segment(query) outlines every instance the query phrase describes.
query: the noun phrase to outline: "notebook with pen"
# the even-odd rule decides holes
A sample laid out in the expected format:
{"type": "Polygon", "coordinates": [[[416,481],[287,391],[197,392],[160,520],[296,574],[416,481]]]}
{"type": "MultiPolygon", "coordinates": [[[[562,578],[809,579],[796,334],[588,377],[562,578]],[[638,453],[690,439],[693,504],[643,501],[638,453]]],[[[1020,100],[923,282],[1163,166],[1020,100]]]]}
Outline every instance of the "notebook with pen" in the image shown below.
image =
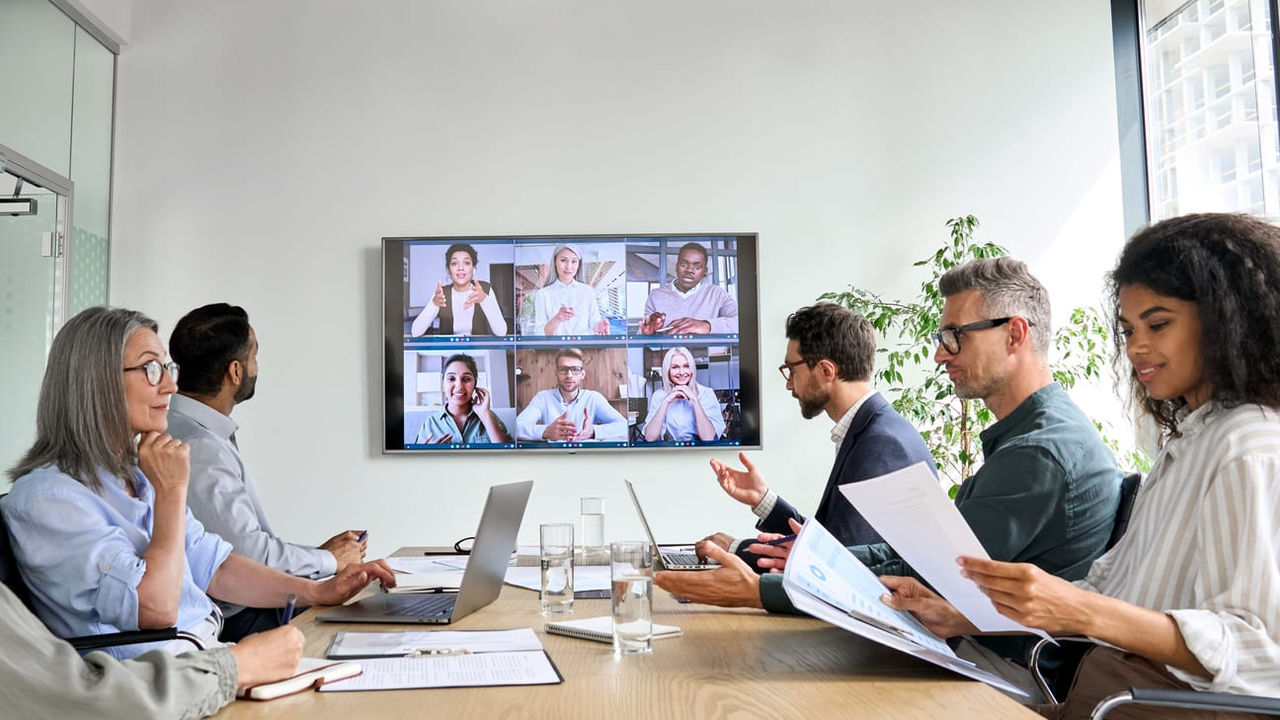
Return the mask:
{"type": "Polygon", "coordinates": [[[302,657],[293,676],[280,680],[241,688],[237,693],[238,698],[257,700],[269,700],[319,687],[326,684],[358,675],[363,671],[358,663],[302,657]]]}
{"type": "Polygon", "coordinates": [[[332,608],[317,616],[318,621],[344,622],[447,624],[491,603],[499,595],[531,490],[533,481],[491,486],[476,534],[476,539],[457,593],[405,594],[379,593],[349,605],[332,608]]]}
{"type": "Polygon", "coordinates": [[[692,548],[663,547],[658,544],[655,538],[633,487],[629,480],[623,480],[639,517],[642,526],[651,544],[656,550],[656,562],[659,570],[708,570],[720,566],[713,560],[702,560],[693,552],[692,548]]]}

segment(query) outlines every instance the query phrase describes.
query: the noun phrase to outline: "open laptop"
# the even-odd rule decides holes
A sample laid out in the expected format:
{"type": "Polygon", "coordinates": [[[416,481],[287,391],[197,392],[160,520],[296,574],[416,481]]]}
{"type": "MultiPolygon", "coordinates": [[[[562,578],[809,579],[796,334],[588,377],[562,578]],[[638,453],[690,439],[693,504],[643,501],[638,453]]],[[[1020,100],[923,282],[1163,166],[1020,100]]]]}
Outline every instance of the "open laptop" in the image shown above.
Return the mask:
{"type": "Polygon", "coordinates": [[[380,593],[348,605],[333,608],[317,616],[320,621],[343,622],[447,624],[491,603],[500,593],[533,483],[527,482],[491,486],[458,593],[410,593],[402,594],[380,593]]]}
{"type": "Polygon", "coordinates": [[[676,548],[672,547],[662,548],[655,539],[630,480],[624,480],[627,489],[647,537],[656,552],[658,569],[663,570],[706,570],[713,569],[719,565],[713,560],[701,561],[690,547],[676,548]]]}

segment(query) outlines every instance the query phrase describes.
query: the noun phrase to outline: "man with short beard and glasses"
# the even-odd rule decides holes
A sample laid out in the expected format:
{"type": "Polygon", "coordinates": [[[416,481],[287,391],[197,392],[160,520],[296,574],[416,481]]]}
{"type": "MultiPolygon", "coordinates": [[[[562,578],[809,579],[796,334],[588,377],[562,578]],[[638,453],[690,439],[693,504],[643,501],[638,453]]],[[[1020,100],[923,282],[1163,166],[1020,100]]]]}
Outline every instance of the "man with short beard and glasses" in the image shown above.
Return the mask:
{"type": "MultiPolygon", "coordinates": [[[[1028,562],[1067,580],[1081,579],[1105,548],[1116,518],[1122,474],[1093,424],[1052,377],[1047,358],[1052,337],[1048,293],[1022,262],[1009,258],[979,259],[949,270],[939,281],[945,302],[937,333],[935,361],[946,369],[958,397],[982,400],[998,420],[980,434],[985,464],[962,484],[955,499],[958,510],[992,559],[1007,562],[1028,562]]],[[[772,612],[795,612],[777,572],[759,576],[714,546],[707,555],[727,566],[705,573],[657,573],[654,583],[685,598],[719,605],[762,607],[772,612]]],[[[962,640],[957,653],[1022,685],[1029,643],[1024,636],[986,637],[962,640]]],[[[857,544],[848,548],[877,575],[919,576],[888,544],[857,544]]],[[[763,555],[757,565],[774,570],[784,568],[789,547],[754,544],[750,548],[763,555]]],[[[816,389],[805,393],[820,400],[816,389]]],[[[804,394],[796,393],[805,407],[804,394]]]]}
{"type": "MultiPolygon", "coordinates": [[[[178,392],[170,398],[168,433],[191,446],[188,507],[205,528],[233,545],[234,552],[291,575],[314,579],[332,575],[349,564],[363,562],[368,535],[356,530],[343,531],[318,547],[287,542],[274,533],[258,496],[256,484],[245,465],[235,437],[238,426],[230,417],[234,406],[254,396],[258,372],[256,335],[243,308],[218,302],[195,309],[178,321],[170,337],[170,354],[181,368],[178,392]]],[[[246,635],[280,625],[277,608],[248,608],[219,602],[225,621],[220,640],[233,643],[246,635]]]]}
{"type": "MultiPolygon", "coordinates": [[[[779,370],[800,407],[801,415],[808,420],[824,413],[836,424],[830,435],[837,455],[814,517],[846,545],[878,543],[881,537],[839,491],[837,486],[879,476],[923,461],[933,470],[933,460],[919,433],[870,384],[876,346],[874,331],[867,319],[839,305],[823,303],[797,310],[786,321],[787,348],[779,370]]],[[[773,492],[745,454],[738,455],[745,469],[732,468],[715,459],[710,464],[722,488],[731,497],[751,507],[758,519],[757,530],[769,533],[790,533],[789,520],[804,522],[804,517],[796,508],[773,492]]],[[[753,566],[757,557],[750,552],[751,545],[718,532],[697,543],[697,552],[705,557],[711,544],[737,554],[753,566]]]]}

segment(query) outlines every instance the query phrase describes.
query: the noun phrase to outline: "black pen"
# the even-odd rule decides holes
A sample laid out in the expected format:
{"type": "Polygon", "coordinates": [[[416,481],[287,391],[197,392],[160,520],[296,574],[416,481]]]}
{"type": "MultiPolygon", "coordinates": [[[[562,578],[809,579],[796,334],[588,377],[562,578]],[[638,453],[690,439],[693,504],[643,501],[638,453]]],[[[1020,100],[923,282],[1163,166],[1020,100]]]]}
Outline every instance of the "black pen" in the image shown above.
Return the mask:
{"type": "Polygon", "coordinates": [[[791,534],[769,541],[757,543],[772,546],[776,546],[796,540],[796,534],[791,534]]]}
{"type": "Polygon", "coordinates": [[[357,539],[357,543],[363,543],[367,537],[368,531],[364,529],[360,534],[357,539]]]}
{"type": "Polygon", "coordinates": [[[282,620],[281,625],[286,625],[290,623],[295,609],[296,599],[296,595],[291,593],[288,597],[282,612],[282,620]]]}

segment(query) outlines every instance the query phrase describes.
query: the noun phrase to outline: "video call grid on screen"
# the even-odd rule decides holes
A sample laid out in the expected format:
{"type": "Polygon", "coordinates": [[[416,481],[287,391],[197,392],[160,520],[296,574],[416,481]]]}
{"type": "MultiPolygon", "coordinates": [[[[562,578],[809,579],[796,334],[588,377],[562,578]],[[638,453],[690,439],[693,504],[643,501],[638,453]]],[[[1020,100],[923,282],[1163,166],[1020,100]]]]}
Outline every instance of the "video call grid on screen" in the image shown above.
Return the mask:
{"type": "MultiPolygon", "coordinates": [[[[525,449],[591,450],[723,446],[760,447],[760,438],[755,235],[707,235],[384,238],[385,398],[384,451],[506,451],[525,449]],[[449,413],[449,400],[467,397],[457,378],[472,379],[480,392],[469,396],[473,410],[461,423],[449,413]],[[474,409],[484,393],[496,423],[482,423],[474,409]],[[682,310],[695,322],[681,325],[682,310]],[[650,317],[655,307],[670,316],[650,317]],[[579,373],[569,378],[558,366],[579,373]],[[559,353],[569,347],[581,355],[559,353]]],[[[454,408],[460,418],[467,408],[454,408]]]]}

